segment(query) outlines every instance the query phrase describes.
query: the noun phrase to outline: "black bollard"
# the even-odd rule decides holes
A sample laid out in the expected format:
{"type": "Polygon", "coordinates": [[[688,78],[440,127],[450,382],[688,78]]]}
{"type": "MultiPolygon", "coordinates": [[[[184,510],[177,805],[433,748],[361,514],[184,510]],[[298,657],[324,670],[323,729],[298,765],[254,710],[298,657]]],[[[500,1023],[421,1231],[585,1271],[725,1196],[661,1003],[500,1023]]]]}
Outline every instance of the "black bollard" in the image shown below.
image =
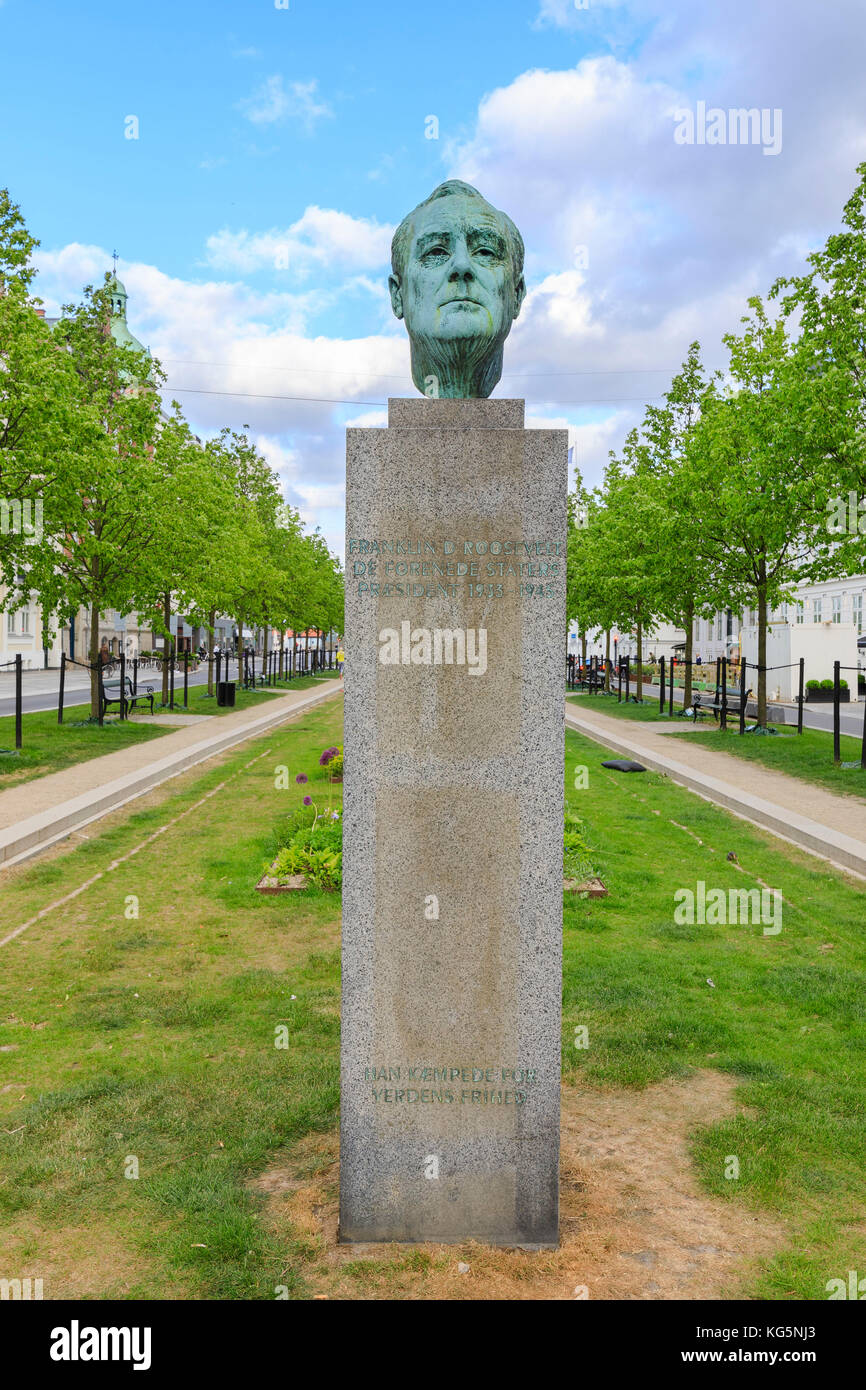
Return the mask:
{"type": "Polygon", "coordinates": [[[58,724],[63,724],[65,680],[66,654],[62,652],[61,657],[58,710],[58,724]]]}
{"type": "Polygon", "coordinates": [[[125,651],[122,650],[120,656],[120,682],[121,686],[120,695],[120,718],[122,723],[127,718],[126,712],[127,708],[126,697],[126,685],[125,681],[126,665],[125,651]]]}
{"type": "Polygon", "coordinates": [[[840,734],[841,736],[840,717],[841,687],[840,683],[841,664],[838,660],[834,662],[833,689],[833,752],[834,762],[837,766],[841,760],[840,734]]]}
{"type": "Polygon", "coordinates": [[[740,708],[739,731],[741,735],[745,733],[746,699],[747,682],[746,678],[747,668],[747,663],[745,659],[741,659],[740,668],[740,708]]]}
{"type": "Polygon", "coordinates": [[[804,658],[799,658],[799,683],[798,706],[798,734],[803,734],[804,718],[804,695],[805,691],[804,670],[804,658]]]}
{"type": "Polygon", "coordinates": [[[188,688],[189,666],[189,654],[188,650],[185,650],[184,655],[184,709],[188,708],[188,688]]]}
{"type": "Polygon", "coordinates": [[[665,709],[665,697],[666,691],[665,687],[666,681],[666,669],[665,658],[662,654],[660,658],[659,673],[660,690],[659,699],[659,711],[660,715],[664,715],[665,709]]]}
{"type": "Polygon", "coordinates": [[[19,651],[15,658],[15,749],[21,749],[23,740],[22,719],[22,655],[19,651]]]}
{"type": "Polygon", "coordinates": [[[720,727],[722,731],[726,731],[727,727],[727,657],[721,658],[721,696],[720,727]]]}

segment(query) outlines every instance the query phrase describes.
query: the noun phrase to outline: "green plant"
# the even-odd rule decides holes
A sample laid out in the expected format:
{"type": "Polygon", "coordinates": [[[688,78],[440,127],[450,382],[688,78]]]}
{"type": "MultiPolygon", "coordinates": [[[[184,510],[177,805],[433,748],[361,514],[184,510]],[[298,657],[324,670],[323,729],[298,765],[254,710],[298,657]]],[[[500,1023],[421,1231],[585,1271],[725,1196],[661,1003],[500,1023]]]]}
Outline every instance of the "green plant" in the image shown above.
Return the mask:
{"type": "Polygon", "coordinates": [[[824,689],[833,690],[833,681],[829,679],[825,679],[820,682],[820,688],[824,689]]]}
{"type": "Polygon", "coordinates": [[[816,690],[820,688],[821,683],[816,679],[811,679],[806,681],[806,688],[809,690],[816,690]]]}
{"type": "Polygon", "coordinates": [[[584,824],[566,805],[564,835],[563,866],[564,878],[584,880],[595,874],[592,851],[587,841],[584,824]]]}
{"type": "MultiPolygon", "coordinates": [[[[316,817],[310,822],[308,808],[303,808],[289,820],[300,818],[303,814],[304,819],[280,850],[270,868],[278,880],[297,874],[303,874],[325,891],[340,890],[342,885],[342,823],[338,813],[316,817]]],[[[282,827],[280,833],[285,833],[282,827]]]]}

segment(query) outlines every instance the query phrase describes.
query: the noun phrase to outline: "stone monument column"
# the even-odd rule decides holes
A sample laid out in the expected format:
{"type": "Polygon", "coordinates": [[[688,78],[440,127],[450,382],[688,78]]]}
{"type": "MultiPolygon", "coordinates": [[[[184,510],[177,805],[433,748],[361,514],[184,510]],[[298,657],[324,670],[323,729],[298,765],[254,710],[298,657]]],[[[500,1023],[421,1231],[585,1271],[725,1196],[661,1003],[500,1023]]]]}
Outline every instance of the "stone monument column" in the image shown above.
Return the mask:
{"type": "Polygon", "coordinates": [[[347,431],[347,505],[340,1236],[343,1241],[482,1241],[548,1247],[558,1242],[567,435],[563,430],[525,430],[522,399],[391,399],[388,428],[347,431]]]}

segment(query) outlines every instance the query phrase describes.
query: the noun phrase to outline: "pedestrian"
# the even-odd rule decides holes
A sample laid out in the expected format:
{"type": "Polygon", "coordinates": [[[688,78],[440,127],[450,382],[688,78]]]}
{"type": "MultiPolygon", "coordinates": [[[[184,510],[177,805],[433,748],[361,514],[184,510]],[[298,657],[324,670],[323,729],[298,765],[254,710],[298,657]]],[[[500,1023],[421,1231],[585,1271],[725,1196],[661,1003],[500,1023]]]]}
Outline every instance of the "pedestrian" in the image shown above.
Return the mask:
{"type": "Polygon", "coordinates": [[[345,654],[341,646],[338,649],[336,657],[339,677],[342,678],[343,674],[343,669],[345,661],[345,654]]]}

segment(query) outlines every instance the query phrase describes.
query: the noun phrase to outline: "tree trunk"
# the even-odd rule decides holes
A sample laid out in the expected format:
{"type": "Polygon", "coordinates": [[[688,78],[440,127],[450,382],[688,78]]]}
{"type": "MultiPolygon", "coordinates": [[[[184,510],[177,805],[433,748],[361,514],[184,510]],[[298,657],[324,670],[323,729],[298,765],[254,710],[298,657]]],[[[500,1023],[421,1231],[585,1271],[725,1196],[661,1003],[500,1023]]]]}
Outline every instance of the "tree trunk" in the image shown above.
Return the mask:
{"type": "Polygon", "coordinates": [[[208,694],[211,698],[214,694],[214,668],[213,651],[215,631],[216,609],[211,609],[209,615],[209,638],[208,647],[209,651],[208,662],[208,682],[207,686],[208,694]]]}
{"type": "Polygon", "coordinates": [[[581,665],[584,670],[586,666],[587,652],[587,640],[585,632],[582,629],[581,634],[581,665]]]}
{"type": "Polygon", "coordinates": [[[636,626],[637,657],[636,660],[636,671],[637,693],[635,698],[641,703],[643,700],[643,627],[642,622],[638,620],[636,626]]]}
{"type": "Polygon", "coordinates": [[[90,679],[91,691],[91,718],[99,719],[99,692],[100,682],[97,667],[101,659],[99,637],[99,603],[95,601],[91,603],[90,622],[89,658],[91,669],[90,679]]]}
{"type": "Polygon", "coordinates": [[[606,641],[605,646],[605,681],[604,688],[606,693],[610,693],[610,657],[611,635],[609,628],[605,634],[606,641]]]}
{"type": "Polygon", "coordinates": [[[693,656],[694,602],[690,598],[685,607],[683,617],[686,643],[684,655],[685,663],[683,709],[688,709],[692,704],[693,670],[692,662],[693,656]]]}
{"type": "MultiPolygon", "coordinates": [[[[760,728],[767,728],[767,682],[766,661],[767,629],[767,585],[763,577],[757,588],[758,624],[758,697],[757,723],[760,728]]],[[[761,568],[763,572],[763,560],[761,568]]]]}
{"type": "Polygon", "coordinates": [[[165,592],[163,596],[163,622],[166,633],[163,639],[162,705],[167,705],[169,700],[169,664],[171,657],[170,621],[171,615],[171,592],[165,592]]]}

